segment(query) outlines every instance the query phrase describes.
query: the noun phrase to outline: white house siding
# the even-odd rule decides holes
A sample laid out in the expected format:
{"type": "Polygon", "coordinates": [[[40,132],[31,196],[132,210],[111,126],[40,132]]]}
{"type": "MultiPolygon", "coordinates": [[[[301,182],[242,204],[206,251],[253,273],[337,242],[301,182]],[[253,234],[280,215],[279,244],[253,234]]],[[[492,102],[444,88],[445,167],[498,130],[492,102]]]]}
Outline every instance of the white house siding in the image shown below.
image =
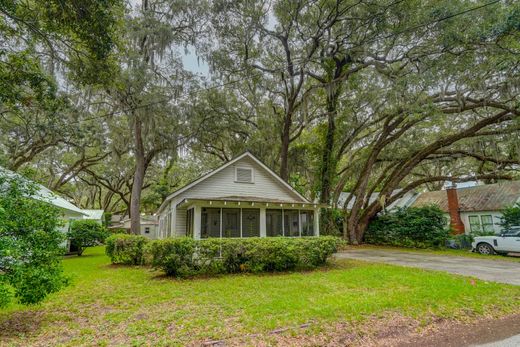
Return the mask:
{"type": "Polygon", "coordinates": [[[176,214],[175,229],[170,233],[174,236],[186,236],[186,223],[187,209],[185,208],[177,208],[176,210],[176,214]]]}
{"type": "Polygon", "coordinates": [[[491,215],[493,220],[493,228],[496,234],[498,234],[502,231],[502,227],[500,225],[501,220],[502,216],[502,213],[495,211],[479,211],[475,212],[461,212],[460,215],[465,228],[465,233],[468,234],[471,232],[470,225],[469,216],[477,216],[481,219],[481,216],[487,216],[491,215]]]}
{"type": "MultiPolygon", "coordinates": [[[[185,199],[194,198],[204,199],[228,197],[230,196],[247,198],[248,197],[264,198],[267,200],[275,200],[308,203],[281,183],[276,180],[270,173],[255,162],[247,156],[216,173],[176,196],[163,209],[160,214],[163,219],[170,210],[172,206],[177,206],[178,203],[185,199]],[[235,182],[235,167],[252,168],[253,170],[254,183],[241,183],[235,182]]],[[[170,230],[171,227],[165,223],[160,226],[164,229],[164,235],[184,236],[186,232],[186,208],[180,208],[176,207],[175,220],[175,230],[170,230]]]]}

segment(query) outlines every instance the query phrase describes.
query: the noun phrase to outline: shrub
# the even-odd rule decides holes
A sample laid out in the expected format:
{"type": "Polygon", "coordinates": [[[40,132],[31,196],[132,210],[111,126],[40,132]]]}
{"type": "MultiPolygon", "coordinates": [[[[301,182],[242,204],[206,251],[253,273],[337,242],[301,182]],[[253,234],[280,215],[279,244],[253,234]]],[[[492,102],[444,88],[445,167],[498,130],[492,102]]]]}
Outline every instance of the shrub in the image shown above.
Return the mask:
{"type": "Polygon", "coordinates": [[[67,284],[67,279],[63,273],[61,260],[64,253],[62,244],[65,239],[64,235],[61,231],[60,211],[49,203],[31,198],[37,193],[38,187],[22,178],[4,171],[0,167],[0,306],[5,306],[15,299],[22,304],[34,304],[42,301],[49,294],[57,291],[67,284]]]}
{"type": "Polygon", "coordinates": [[[149,241],[146,237],[140,235],[124,234],[115,234],[110,236],[105,240],[106,246],[106,253],[114,264],[139,265],[144,264],[145,254],[145,247],[149,241]]]}
{"type": "Polygon", "coordinates": [[[77,220],[72,222],[70,230],[67,235],[70,240],[72,245],[76,246],[78,250],[78,256],[81,256],[85,248],[95,246],[103,242],[107,236],[107,232],[106,228],[97,222],[93,220],[77,220]]]}
{"type": "Polygon", "coordinates": [[[447,227],[447,221],[442,210],[435,206],[428,206],[419,208],[402,208],[393,213],[389,213],[376,217],[369,225],[365,237],[365,242],[373,244],[421,248],[439,247],[444,246],[449,236],[449,231],[447,227]]]}
{"type": "Polygon", "coordinates": [[[502,219],[500,224],[505,230],[509,230],[511,227],[516,226],[520,226],[520,203],[515,204],[515,205],[508,207],[502,211],[502,219]]]}
{"type": "Polygon", "coordinates": [[[173,239],[158,240],[151,242],[147,250],[151,256],[151,265],[155,267],[163,269],[168,276],[185,277],[194,273],[194,263],[195,241],[190,238],[171,238],[173,239]]]}
{"type": "Polygon", "coordinates": [[[208,274],[250,272],[256,273],[261,272],[285,271],[297,269],[310,269],[324,264],[328,258],[337,250],[340,240],[334,237],[326,237],[290,238],[258,238],[236,239],[211,239],[196,241],[190,238],[176,238],[152,241],[148,248],[152,266],[162,269],[168,276],[185,277],[197,274],[208,274]]]}

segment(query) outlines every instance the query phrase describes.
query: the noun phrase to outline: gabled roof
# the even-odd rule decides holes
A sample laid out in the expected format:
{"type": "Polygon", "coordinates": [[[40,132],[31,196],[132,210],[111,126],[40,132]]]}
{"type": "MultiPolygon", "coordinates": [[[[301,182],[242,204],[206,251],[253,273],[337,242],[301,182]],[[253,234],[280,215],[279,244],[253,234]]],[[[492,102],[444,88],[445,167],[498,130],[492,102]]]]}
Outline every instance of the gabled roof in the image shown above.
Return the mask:
{"type": "MultiPolygon", "coordinates": [[[[82,215],[87,215],[81,209],[76,206],[53,192],[45,187],[39,184],[33,182],[38,190],[35,193],[32,197],[34,199],[49,203],[59,208],[67,210],[71,212],[76,213],[82,215]]],[[[29,183],[29,180],[21,175],[6,169],[0,166],[0,175],[5,175],[8,177],[14,178],[16,177],[24,180],[29,183]]]]}
{"type": "Polygon", "coordinates": [[[86,215],[82,218],[87,219],[98,220],[102,219],[104,212],[104,210],[100,209],[84,209],[82,210],[86,215]]]}
{"type": "Polygon", "coordinates": [[[301,199],[306,203],[312,203],[297,191],[289,184],[284,180],[249,151],[247,151],[242,154],[238,156],[226,163],[204,175],[195,180],[174,192],[166,198],[159,208],[157,213],[160,213],[169,201],[180,194],[212,176],[235,163],[240,160],[247,157],[253,160],[253,161],[264,169],[273,177],[285,187],[301,199]]]}
{"type": "MultiPolygon", "coordinates": [[[[520,201],[520,181],[504,181],[499,183],[493,184],[461,188],[457,189],[460,210],[461,212],[482,211],[499,211],[520,201]]],[[[433,191],[420,194],[412,205],[412,207],[419,207],[433,204],[439,206],[443,211],[448,212],[448,207],[447,194],[445,190],[433,191]]]]}

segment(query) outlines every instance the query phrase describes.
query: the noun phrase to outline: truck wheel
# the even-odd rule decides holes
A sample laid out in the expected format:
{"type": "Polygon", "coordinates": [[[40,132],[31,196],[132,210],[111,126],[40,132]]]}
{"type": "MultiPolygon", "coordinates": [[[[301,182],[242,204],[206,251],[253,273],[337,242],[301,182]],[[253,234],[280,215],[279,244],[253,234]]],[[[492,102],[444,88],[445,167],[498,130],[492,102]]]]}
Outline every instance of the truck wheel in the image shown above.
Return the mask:
{"type": "Polygon", "coordinates": [[[493,247],[486,243],[481,243],[477,245],[477,252],[483,255],[490,255],[494,254],[494,250],[493,247]]]}

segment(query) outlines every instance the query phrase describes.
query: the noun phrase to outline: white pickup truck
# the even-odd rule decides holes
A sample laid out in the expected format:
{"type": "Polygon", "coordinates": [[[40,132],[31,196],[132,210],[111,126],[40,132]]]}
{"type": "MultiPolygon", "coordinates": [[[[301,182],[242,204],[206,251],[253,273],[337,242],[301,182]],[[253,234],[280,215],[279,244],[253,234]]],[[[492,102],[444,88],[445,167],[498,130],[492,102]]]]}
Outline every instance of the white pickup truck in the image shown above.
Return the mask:
{"type": "Polygon", "coordinates": [[[520,227],[515,227],[499,235],[491,236],[483,236],[475,237],[472,246],[472,250],[482,254],[488,255],[496,253],[500,254],[515,253],[520,253],[520,227]]]}

